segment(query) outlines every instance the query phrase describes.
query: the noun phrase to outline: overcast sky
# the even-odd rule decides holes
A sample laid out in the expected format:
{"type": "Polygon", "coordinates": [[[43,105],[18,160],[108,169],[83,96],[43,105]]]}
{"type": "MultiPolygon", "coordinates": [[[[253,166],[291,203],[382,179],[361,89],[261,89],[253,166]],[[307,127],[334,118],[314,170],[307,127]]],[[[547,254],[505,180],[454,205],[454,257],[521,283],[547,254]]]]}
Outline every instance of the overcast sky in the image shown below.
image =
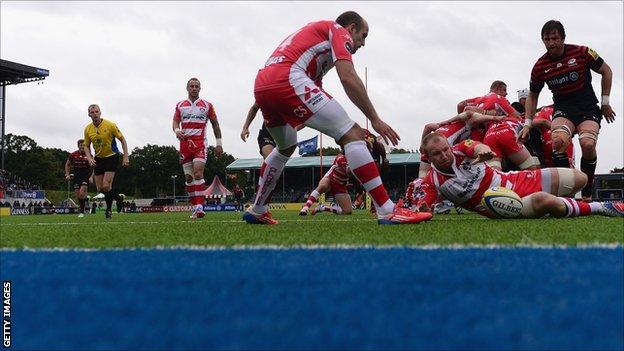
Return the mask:
{"type": "MultiPolygon", "coordinates": [[[[614,71],[611,104],[617,115],[616,123],[608,124],[604,121],[598,144],[598,173],[623,166],[623,2],[613,2],[427,2],[316,2],[56,2],[1,1],[0,54],[3,59],[51,70],[44,84],[31,83],[9,86],[6,95],[6,132],[28,136],[44,147],[57,147],[71,152],[88,122],[87,107],[91,102],[101,105],[103,116],[116,122],[126,137],[130,149],[148,144],[178,145],[170,126],[175,103],[186,98],[185,83],[191,76],[198,77],[202,83],[201,96],[215,105],[222,131],[224,150],[238,158],[259,157],[256,138],[262,119],[260,113],[251,126],[251,140],[244,144],[239,136],[246,113],[253,100],[253,83],[256,72],[285,37],[310,21],[332,19],[346,10],[355,10],[369,22],[370,30],[366,45],[354,55],[354,64],[362,79],[367,66],[369,95],[381,117],[398,131],[402,139],[398,147],[417,150],[423,124],[453,116],[458,101],[487,93],[491,82],[499,78],[507,83],[510,103],[517,100],[516,90],[527,87],[532,65],[546,51],[540,39],[541,26],[549,19],[558,19],[565,25],[568,43],[590,46],[601,55],[614,71]]],[[[354,120],[365,126],[365,118],[346,96],[333,70],[325,76],[324,88],[340,102],[354,120]]],[[[539,106],[552,103],[552,96],[546,86],[540,95],[539,106]]],[[[600,96],[600,75],[593,74],[594,91],[600,96]]],[[[299,134],[299,140],[315,136],[315,131],[304,129],[299,134]]],[[[209,143],[214,144],[213,132],[208,129],[209,143]]],[[[325,144],[336,145],[325,136],[325,144]]],[[[577,147],[577,165],[581,153],[577,147]]]]}

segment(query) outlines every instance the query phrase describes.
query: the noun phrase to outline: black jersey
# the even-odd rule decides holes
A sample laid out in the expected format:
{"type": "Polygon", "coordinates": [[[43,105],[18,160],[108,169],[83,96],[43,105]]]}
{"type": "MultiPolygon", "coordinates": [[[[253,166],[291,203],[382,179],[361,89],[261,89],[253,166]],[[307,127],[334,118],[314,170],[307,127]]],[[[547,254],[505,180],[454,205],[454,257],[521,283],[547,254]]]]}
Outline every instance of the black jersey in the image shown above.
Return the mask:
{"type": "Polygon", "coordinates": [[[584,46],[565,44],[563,55],[557,58],[551,58],[547,53],[538,59],[531,72],[530,89],[532,93],[539,93],[546,82],[553,95],[553,100],[556,105],[587,105],[596,104],[598,101],[591,84],[591,74],[590,70],[598,71],[604,62],[602,58],[591,48],[584,46]]]}

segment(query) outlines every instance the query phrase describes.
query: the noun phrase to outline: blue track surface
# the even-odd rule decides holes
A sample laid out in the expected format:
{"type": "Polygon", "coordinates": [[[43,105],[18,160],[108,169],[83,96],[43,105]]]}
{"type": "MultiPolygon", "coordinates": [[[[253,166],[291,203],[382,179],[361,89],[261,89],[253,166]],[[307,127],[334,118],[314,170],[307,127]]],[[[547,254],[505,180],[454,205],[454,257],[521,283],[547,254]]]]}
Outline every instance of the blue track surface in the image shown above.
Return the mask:
{"type": "Polygon", "coordinates": [[[2,279],[12,279],[13,349],[290,349],[413,348],[530,349],[622,349],[624,324],[623,248],[611,249],[501,249],[429,250],[401,249],[193,251],[189,250],[65,252],[1,252],[2,279]]]}

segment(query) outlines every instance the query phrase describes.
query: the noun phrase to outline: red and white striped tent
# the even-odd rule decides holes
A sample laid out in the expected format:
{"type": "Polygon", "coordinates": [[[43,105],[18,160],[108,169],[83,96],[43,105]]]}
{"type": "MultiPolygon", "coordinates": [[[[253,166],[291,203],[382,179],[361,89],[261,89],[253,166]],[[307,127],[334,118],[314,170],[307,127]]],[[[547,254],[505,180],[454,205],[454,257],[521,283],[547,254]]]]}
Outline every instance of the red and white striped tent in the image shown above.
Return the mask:
{"type": "Polygon", "coordinates": [[[212,184],[207,188],[205,192],[205,196],[209,198],[219,198],[229,196],[233,195],[232,194],[221,182],[218,176],[214,175],[216,176],[213,179],[212,184]]]}

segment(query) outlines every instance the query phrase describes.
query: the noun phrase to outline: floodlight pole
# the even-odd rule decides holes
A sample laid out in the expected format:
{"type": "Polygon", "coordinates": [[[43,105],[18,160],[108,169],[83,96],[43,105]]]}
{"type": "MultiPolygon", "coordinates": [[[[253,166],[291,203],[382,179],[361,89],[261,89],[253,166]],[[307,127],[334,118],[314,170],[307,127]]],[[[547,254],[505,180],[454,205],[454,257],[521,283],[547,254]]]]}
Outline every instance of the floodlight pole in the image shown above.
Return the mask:
{"type": "Polygon", "coordinates": [[[0,169],[4,171],[5,157],[5,142],[6,144],[5,137],[5,109],[6,91],[6,87],[4,86],[0,86],[2,90],[1,97],[2,95],[1,110],[0,122],[1,124],[1,142],[0,165],[0,169]]]}

